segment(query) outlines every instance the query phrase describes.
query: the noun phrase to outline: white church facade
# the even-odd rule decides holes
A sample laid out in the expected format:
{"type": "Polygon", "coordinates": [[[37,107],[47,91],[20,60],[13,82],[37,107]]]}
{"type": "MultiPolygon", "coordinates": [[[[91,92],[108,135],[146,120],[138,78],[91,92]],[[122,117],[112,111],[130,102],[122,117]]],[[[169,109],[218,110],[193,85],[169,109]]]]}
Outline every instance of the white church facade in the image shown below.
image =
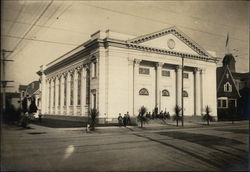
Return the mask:
{"type": "Polygon", "coordinates": [[[103,123],[111,122],[116,120],[119,113],[123,114],[129,111],[130,117],[137,117],[140,106],[144,106],[151,112],[156,107],[160,110],[166,111],[173,115],[175,105],[181,106],[182,92],[182,58],[184,59],[183,86],[183,96],[184,116],[200,116],[204,111],[205,106],[208,105],[212,110],[211,114],[216,117],[217,116],[216,93],[216,58],[188,37],[176,27],[172,27],[160,31],[137,37],[109,31],[99,31],[91,35],[91,39],[69,52],[46,65],[41,66],[41,70],[37,72],[40,77],[41,101],[41,113],[44,115],[70,117],[79,117],[86,118],[90,108],[96,108],[99,112],[99,121],[103,123]]]}

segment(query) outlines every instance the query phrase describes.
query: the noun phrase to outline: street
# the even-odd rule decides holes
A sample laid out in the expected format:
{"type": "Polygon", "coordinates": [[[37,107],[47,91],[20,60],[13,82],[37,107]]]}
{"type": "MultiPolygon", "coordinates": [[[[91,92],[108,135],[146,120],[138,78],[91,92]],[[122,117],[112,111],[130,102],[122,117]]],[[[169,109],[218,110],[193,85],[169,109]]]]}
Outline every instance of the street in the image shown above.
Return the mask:
{"type": "Polygon", "coordinates": [[[60,171],[192,171],[219,171],[224,170],[228,171],[235,170],[248,170],[248,130],[249,126],[248,121],[241,121],[234,124],[228,123],[219,123],[213,126],[202,126],[196,125],[192,127],[181,127],[169,126],[158,128],[147,128],[147,124],[144,129],[133,127],[105,127],[100,127],[94,132],[86,133],[84,128],[52,128],[31,124],[29,129],[22,129],[21,127],[4,125],[2,129],[2,135],[1,170],[19,170],[60,171]]]}

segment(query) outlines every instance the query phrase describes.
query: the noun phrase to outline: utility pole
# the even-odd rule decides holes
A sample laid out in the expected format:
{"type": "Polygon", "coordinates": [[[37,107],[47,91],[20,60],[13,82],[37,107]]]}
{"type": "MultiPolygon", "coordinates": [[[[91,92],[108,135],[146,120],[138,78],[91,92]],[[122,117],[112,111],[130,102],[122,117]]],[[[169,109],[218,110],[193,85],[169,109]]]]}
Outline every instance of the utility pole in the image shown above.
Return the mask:
{"type": "Polygon", "coordinates": [[[5,113],[6,105],[6,87],[10,87],[12,86],[7,86],[8,81],[9,82],[13,82],[15,81],[5,80],[5,62],[8,61],[12,61],[14,60],[9,60],[5,59],[6,53],[11,53],[14,51],[10,51],[3,49],[1,51],[2,58],[1,56],[1,76],[0,80],[1,84],[2,100],[1,114],[3,114],[4,111],[5,113]]]}
{"type": "Polygon", "coordinates": [[[184,125],[184,107],[183,94],[184,89],[183,88],[184,83],[183,82],[184,66],[184,58],[182,55],[182,90],[181,88],[182,94],[181,92],[182,97],[181,102],[182,100],[182,128],[184,125]]]}

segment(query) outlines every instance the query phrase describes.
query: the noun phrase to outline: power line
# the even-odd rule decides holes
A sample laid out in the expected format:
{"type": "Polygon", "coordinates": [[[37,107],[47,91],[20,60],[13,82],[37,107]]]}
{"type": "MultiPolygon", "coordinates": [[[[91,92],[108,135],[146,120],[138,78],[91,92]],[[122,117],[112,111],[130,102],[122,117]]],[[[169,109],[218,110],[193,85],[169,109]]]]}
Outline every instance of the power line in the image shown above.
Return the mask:
{"type": "MultiPolygon", "coordinates": [[[[76,31],[68,29],[64,29],[59,27],[54,27],[43,25],[36,24],[35,26],[37,27],[41,27],[49,29],[60,30],[74,33],[81,34],[90,35],[90,33],[76,31]]],[[[15,22],[11,20],[4,19],[1,21],[11,22],[19,24],[30,25],[32,24],[30,23],[23,22],[17,21],[15,22]]]]}
{"type": "MultiPolygon", "coordinates": [[[[231,27],[240,28],[240,26],[234,25],[229,25],[218,23],[217,23],[207,20],[203,19],[205,18],[196,17],[184,14],[186,15],[183,17],[187,17],[195,19],[202,21],[204,21],[205,20],[207,24],[208,21],[208,23],[212,23],[216,25],[220,25],[226,27],[231,27]]],[[[156,8],[162,11],[175,14],[179,15],[183,15],[180,13],[178,13],[173,11],[167,10],[157,6],[158,7],[154,6],[154,8],[156,8]]]]}
{"type": "MultiPolygon", "coordinates": [[[[108,11],[115,13],[126,15],[139,18],[143,18],[142,19],[151,21],[164,24],[175,25],[175,24],[168,22],[162,21],[157,19],[153,19],[137,15],[125,12],[123,12],[116,10],[103,7],[95,6],[96,5],[84,4],[80,4],[83,5],[96,8],[108,11]]],[[[204,33],[209,34],[215,36],[217,36],[225,38],[225,35],[217,34],[205,31],[199,30],[189,27],[181,25],[177,25],[177,26],[191,30],[204,33]]],[[[248,43],[248,41],[239,39],[238,38],[230,37],[230,39],[233,39],[248,43]]]]}
{"type": "Polygon", "coordinates": [[[79,46],[79,44],[66,43],[62,42],[52,41],[44,40],[36,39],[28,38],[24,38],[16,36],[8,35],[2,35],[0,36],[14,38],[27,40],[32,41],[44,42],[48,43],[52,43],[66,45],[70,45],[79,46]]]}
{"type": "Polygon", "coordinates": [[[36,20],[24,35],[17,44],[14,48],[13,50],[14,52],[23,40],[25,38],[35,25],[41,18],[52,4],[54,0],[51,0],[50,2],[42,12],[36,20]]]}

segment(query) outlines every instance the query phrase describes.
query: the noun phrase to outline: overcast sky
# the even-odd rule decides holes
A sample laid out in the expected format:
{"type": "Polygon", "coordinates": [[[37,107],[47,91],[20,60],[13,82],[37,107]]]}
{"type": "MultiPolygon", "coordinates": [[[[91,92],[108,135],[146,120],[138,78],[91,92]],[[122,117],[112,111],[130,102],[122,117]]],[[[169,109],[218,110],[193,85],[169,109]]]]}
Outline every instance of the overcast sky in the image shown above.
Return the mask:
{"type": "Polygon", "coordinates": [[[196,42],[207,50],[216,52],[217,56],[223,58],[225,51],[225,45],[228,32],[230,52],[236,55],[236,72],[249,72],[249,2],[245,1],[229,1],[225,2],[221,1],[207,1],[203,2],[197,1],[123,1],[116,2],[112,1],[96,1],[92,2],[86,1],[26,1],[10,0],[2,2],[1,29],[1,33],[2,49],[15,51],[7,56],[8,60],[13,58],[14,62],[8,62],[7,67],[7,80],[14,80],[14,90],[17,90],[19,84],[27,84],[38,79],[37,73],[41,64],[46,64],[86,41],[90,38],[90,35],[98,30],[104,30],[108,29],[137,36],[157,31],[175,25],[190,37],[196,42]]]}

